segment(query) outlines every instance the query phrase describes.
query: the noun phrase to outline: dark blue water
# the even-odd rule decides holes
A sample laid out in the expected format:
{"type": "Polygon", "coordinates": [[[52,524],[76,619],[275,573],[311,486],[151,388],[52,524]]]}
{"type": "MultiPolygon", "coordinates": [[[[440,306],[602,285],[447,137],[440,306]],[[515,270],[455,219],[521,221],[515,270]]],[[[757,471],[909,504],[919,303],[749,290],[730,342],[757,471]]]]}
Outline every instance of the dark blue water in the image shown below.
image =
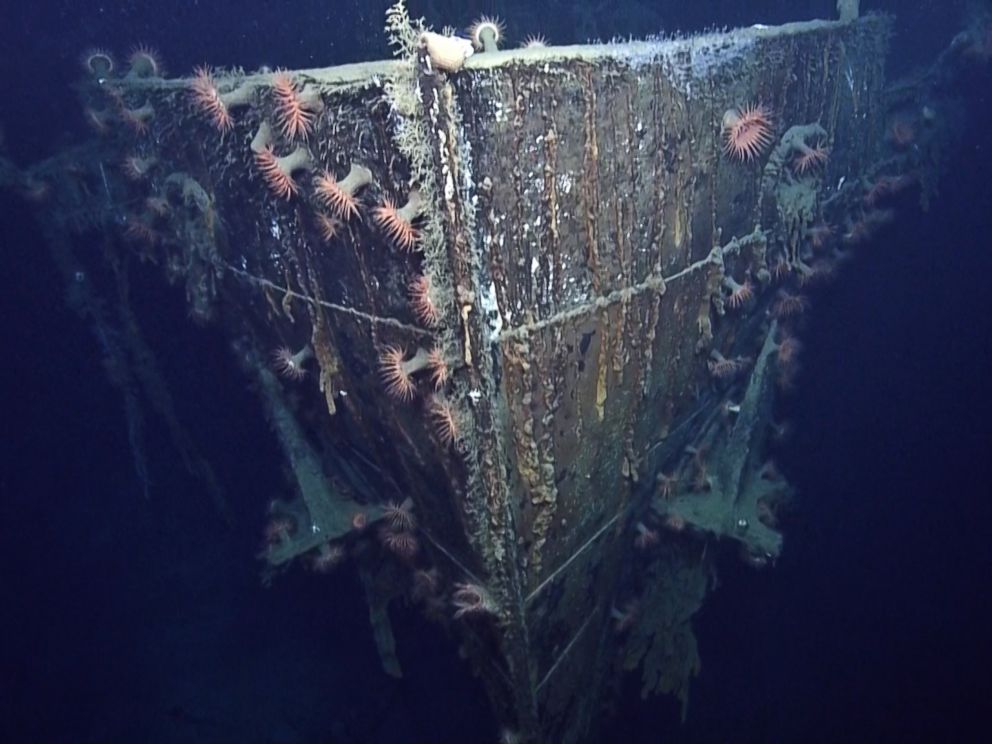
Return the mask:
{"type": "MultiPolygon", "coordinates": [[[[349,570],[316,579],[295,570],[264,588],[255,558],[267,502],[283,490],[277,447],[221,336],[188,323],[182,292],[162,287],[154,272],[134,276],[134,295],[158,310],[144,332],[159,356],[183,419],[199,422],[196,436],[237,508],[231,525],[220,521],[199,484],[177,467],[166,433],[149,424],[147,444],[153,498],[143,500],[134,476],[120,396],[108,383],[92,333],[63,303],[61,280],[38,237],[38,227],[12,193],[0,193],[3,379],[0,495],[0,742],[491,742],[498,735],[481,690],[442,631],[402,607],[393,619],[406,678],[398,683],[380,672],[360,584],[349,570]]],[[[721,584],[695,622],[704,669],[693,685],[687,722],[670,699],[639,700],[633,683],[608,730],[630,742],[860,742],[985,741],[992,625],[992,303],[992,150],[988,138],[992,66],[962,79],[969,125],[929,213],[911,207],[861,251],[842,280],[814,294],[802,376],[790,405],[794,432],[779,463],[801,494],[786,522],[786,551],[774,570],[754,572],[729,553],[720,562],[721,584]]],[[[0,41],[6,72],[0,79],[5,155],[24,165],[86,135],[70,86],[78,77],[77,55],[93,43],[124,52],[138,40],[156,45],[177,74],[197,64],[319,66],[384,56],[381,2],[251,2],[88,4],[60,0],[5,9],[0,41]]],[[[516,36],[543,32],[556,41],[830,16],[834,2],[708,2],[682,3],[561,3],[437,2],[437,25],[464,23],[480,12],[498,12],[516,36]]],[[[865,3],[863,7],[899,12],[892,64],[899,71],[933,58],[961,26],[965,3],[865,3]]]]}

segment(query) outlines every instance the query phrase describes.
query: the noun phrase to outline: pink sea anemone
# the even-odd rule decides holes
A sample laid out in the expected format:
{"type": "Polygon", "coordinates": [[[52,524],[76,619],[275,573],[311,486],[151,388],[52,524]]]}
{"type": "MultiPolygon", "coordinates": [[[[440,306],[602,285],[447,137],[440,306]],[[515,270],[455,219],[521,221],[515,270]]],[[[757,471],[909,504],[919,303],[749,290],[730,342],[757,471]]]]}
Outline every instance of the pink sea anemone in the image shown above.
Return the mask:
{"type": "Polygon", "coordinates": [[[437,326],[440,317],[439,312],[434,300],[434,293],[430,279],[425,275],[419,275],[409,285],[408,290],[412,308],[415,315],[422,324],[429,327],[437,326]]]}
{"type": "Polygon", "coordinates": [[[497,52],[504,35],[504,27],[499,18],[483,15],[469,27],[468,34],[476,51],[497,52]]]}
{"type": "Polygon", "coordinates": [[[799,153],[793,161],[793,167],[796,173],[800,174],[804,174],[826,164],[829,158],[829,148],[819,144],[813,147],[800,143],[799,146],[799,153]]]}
{"type": "Polygon", "coordinates": [[[317,91],[302,91],[295,80],[288,72],[279,71],[272,78],[272,91],[275,103],[275,119],[284,137],[291,140],[296,138],[307,139],[313,130],[317,113],[324,107],[317,91]]]}
{"type": "Polygon", "coordinates": [[[437,435],[443,445],[449,446],[459,439],[460,429],[456,411],[451,402],[442,397],[436,395],[432,398],[429,408],[429,414],[434,424],[437,435]]]}
{"type": "Polygon", "coordinates": [[[190,94],[195,106],[208,117],[217,129],[223,133],[231,130],[235,124],[229,110],[220,94],[210,68],[205,66],[195,68],[194,76],[189,85],[190,94]]]}
{"type": "Polygon", "coordinates": [[[741,284],[737,283],[729,274],[723,278],[723,285],[729,292],[725,300],[727,305],[733,309],[739,309],[748,303],[754,296],[754,286],[748,278],[741,284]]]}
{"type": "Polygon", "coordinates": [[[294,172],[300,170],[309,170],[311,163],[307,149],[301,146],[288,155],[281,157],[276,156],[271,145],[267,145],[260,150],[255,152],[255,163],[268,187],[277,196],[287,200],[299,193],[299,185],[293,177],[294,172]]]}
{"type": "Polygon", "coordinates": [[[113,57],[109,51],[98,48],[93,48],[85,52],[82,56],[81,61],[86,72],[97,78],[106,78],[112,74],[116,65],[113,57]]]}
{"type": "Polygon", "coordinates": [[[384,525],[378,532],[378,536],[381,544],[389,551],[398,557],[405,561],[412,561],[416,556],[419,551],[419,542],[413,533],[406,531],[395,531],[384,525]]]}
{"type": "Polygon", "coordinates": [[[313,357],[312,347],[308,344],[295,353],[287,347],[280,347],[273,352],[273,367],[282,376],[295,381],[299,381],[306,377],[307,372],[304,366],[307,361],[313,357]]]}
{"type": "Polygon", "coordinates": [[[331,243],[337,236],[343,226],[343,221],[322,212],[318,212],[316,216],[317,227],[322,239],[327,243],[331,243]]]}
{"type": "Polygon", "coordinates": [[[748,162],[758,157],[772,143],[772,118],[770,112],[762,105],[756,104],[727,110],[723,116],[724,152],[729,156],[743,162],[748,162]]]}
{"type": "Polygon", "coordinates": [[[373,213],[374,219],[389,240],[402,250],[412,251],[420,235],[412,223],[419,215],[423,205],[423,199],[417,189],[411,191],[407,202],[403,207],[397,208],[394,202],[387,198],[382,205],[376,208],[373,213]]]}
{"type": "Polygon", "coordinates": [[[146,44],[140,44],[131,51],[128,59],[129,65],[129,75],[142,78],[160,78],[164,76],[165,70],[158,52],[146,44]]]}
{"type": "Polygon", "coordinates": [[[430,374],[435,390],[439,390],[444,387],[450,376],[450,371],[443,350],[440,346],[434,346],[428,354],[428,366],[430,374]]]}
{"type": "Polygon", "coordinates": [[[454,618],[459,619],[466,616],[479,616],[496,613],[498,608],[495,602],[485,587],[478,584],[468,583],[455,583],[451,599],[455,609],[454,618]]]}
{"type": "Polygon", "coordinates": [[[352,164],[346,177],[338,181],[331,170],[325,169],[314,181],[316,198],[330,210],[335,217],[346,220],[359,216],[359,204],[356,195],[359,190],[372,182],[372,175],[369,169],[360,165],[352,164]]]}
{"type": "Polygon", "coordinates": [[[390,528],[396,531],[411,531],[415,529],[417,525],[415,517],[413,513],[414,503],[408,496],[402,503],[388,502],[383,508],[383,513],[382,518],[388,524],[390,528]]]}
{"type": "Polygon", "coordinates": [[[380,370],[388,394],[402,401],[410,401],[416,393],[416,386],[412,375],[429,367],[429,353],[420,347],[412,358],[406,360],[404,348],[397,346],[387,346],[380,356],[380,370]]]}

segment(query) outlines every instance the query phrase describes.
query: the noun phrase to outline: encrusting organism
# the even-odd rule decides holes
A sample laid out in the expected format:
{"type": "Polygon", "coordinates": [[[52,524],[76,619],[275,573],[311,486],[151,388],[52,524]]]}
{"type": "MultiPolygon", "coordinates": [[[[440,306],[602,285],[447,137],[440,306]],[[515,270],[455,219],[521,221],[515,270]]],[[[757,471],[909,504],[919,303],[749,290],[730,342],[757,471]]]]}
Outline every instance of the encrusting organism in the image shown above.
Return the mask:
{"type": "Polygon", "coordinates": [[[433,68],[449,73],[458,71],[469,57],[475,52],[471,42],[456,36],[439,34],[431,31],[426,31],[421,34],[420,39],[428,54],[429,59],[433,68]]]}
{"type": "Polygon", "coordinates": [[[407,203],[403,207],[397,208],[392,200],[387,198],[381,206],[374,209],[373,216],[375,221],[386,235],[388,239],[401,249],[408,251],[412,250],[418,238],[418,232],[412,223],[419,215],[423,205],[423,200],[418,189],[414,189],[410,192],[407,203]]]}
{"type": "Polygon", "coordinates": [[[477,51],[490,52],[498,51],[499,45],[503,38],[504,27],[501,21],[497,18],[483,15],[469,27],[468,33],[474,47],[477,51]]]}
{"type": "Polygon", "coordinates": [[[273,365],[276,371],[284,377],[294,380],[301,380],[306,376],[305,363],[314,356],[312,349],[308,343],[296,353],[287,347],[280,347],[273,352],[273,365]]]}
{"type": "Polygon", "coordinates": [[[363,165],[351,164],[349,171],[345,178],[338,182],[332,171],[325,169],[314,181],[316,198],[321,202],[337,217],[344,220],[359,216],[358,200],[355,195],[359,190],[372,182],[373,178],[370,170],[363,165]]]}
{"type": "Polygon", "coordinates": [[[727,110],[723,117],[724,153],[742,162],[751,161],[761,154],[772,142],[771,114],[762,105],[756,104],[727,110]]]}

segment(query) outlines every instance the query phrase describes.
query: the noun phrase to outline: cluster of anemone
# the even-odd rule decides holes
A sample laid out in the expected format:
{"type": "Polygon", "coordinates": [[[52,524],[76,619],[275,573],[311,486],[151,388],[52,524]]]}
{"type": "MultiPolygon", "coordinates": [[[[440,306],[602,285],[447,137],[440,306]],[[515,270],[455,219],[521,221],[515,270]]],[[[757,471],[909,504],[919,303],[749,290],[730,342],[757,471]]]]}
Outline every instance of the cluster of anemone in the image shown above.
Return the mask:
{"type": "MultiPolygon", "coordinates": [[[[158,51],[145,44],[140,44],[131,49],[128,55],[128,69],[125,76],[133,78],[162,78],[165,74],[165,69],[158,51]]],[[[80,61],[85,71],[94,78],[98,80],[105,80],[115,75],[117,71],[117,63],[112,53],[102,48],[94,48],[86,51],[82,56],[80,61]]]]}
{"type": "Polygon", "coordinates": [[[387,346],[380,355],[380,371],[388,394],[401,401],[408,401],[413,399],[416,393],[416,386],[414,375],[429,368],[430,362],[430,354],[425,350],[419,347],[415,354],[408,359],[402,346],[387,346]]]}
{"type": "Polygon", "coordinates": [[[414,532],[417,526],[416,520],[413,512],[413,499],[407,498],[401,503],[389,502],[383,509],[382,524],[378,532],[379,541],[384,548],[403,560],[409,562],[415,558],[419,550],[419,542],[414,532]]]}

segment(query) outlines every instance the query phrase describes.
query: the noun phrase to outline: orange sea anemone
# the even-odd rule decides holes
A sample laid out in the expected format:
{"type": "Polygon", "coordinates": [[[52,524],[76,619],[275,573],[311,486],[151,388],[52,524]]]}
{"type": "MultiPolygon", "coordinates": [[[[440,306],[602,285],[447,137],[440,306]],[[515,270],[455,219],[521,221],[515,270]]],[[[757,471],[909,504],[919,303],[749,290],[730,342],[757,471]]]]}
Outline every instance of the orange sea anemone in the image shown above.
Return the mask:
{"type": "Polygon", "coordinates": [[[751,161],[760,155],[772,142],[771,114],[764,106],[757,104],[727,110],[723,117],[724,153],[742,162],[751,161]]]}
{"type": "Polygon", "coordinates": [[[369,169],[361,165],[351,164],[348,174],[343,180],[338,181],[332,171],[326,169],[315,180],[315,192],[318,199],[336,216],[344,220],[350,219],[359,215],[359,207],[356,193],[362,188],[372,182],[372,174],[369,169]]]}

